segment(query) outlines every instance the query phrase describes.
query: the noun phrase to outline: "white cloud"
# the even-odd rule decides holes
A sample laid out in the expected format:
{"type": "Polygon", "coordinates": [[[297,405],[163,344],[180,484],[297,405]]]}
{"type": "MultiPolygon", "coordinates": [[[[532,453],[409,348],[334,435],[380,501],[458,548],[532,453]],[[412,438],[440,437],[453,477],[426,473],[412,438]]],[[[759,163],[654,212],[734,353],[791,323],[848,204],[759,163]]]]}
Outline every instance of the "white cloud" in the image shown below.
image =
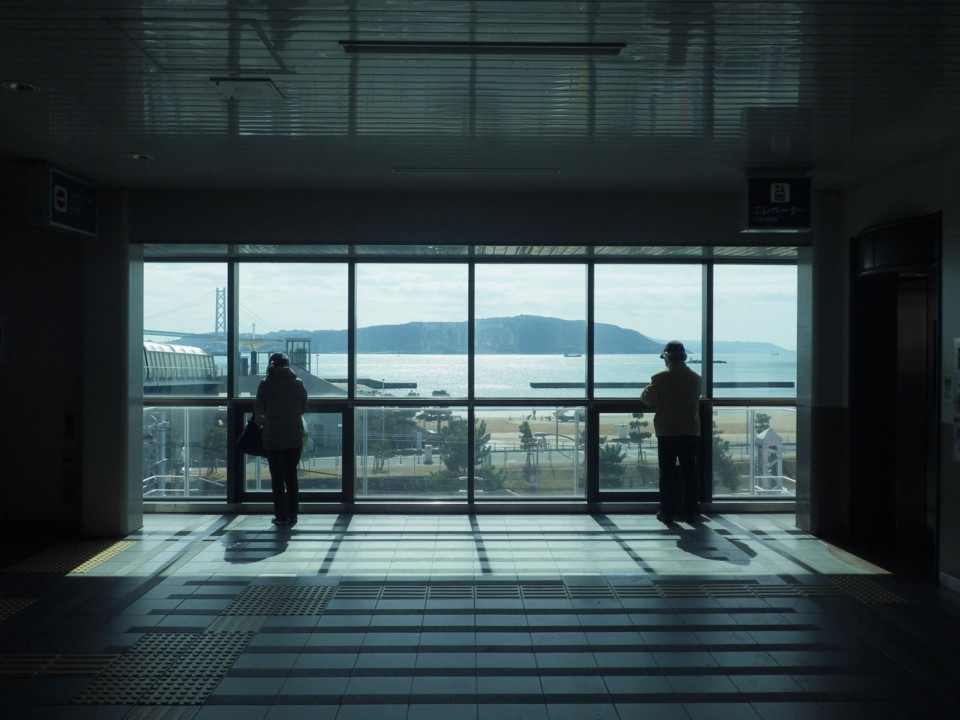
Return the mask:
{"type": "Polygon", "coordinates": [[[358,326],[365,326],[414,322],[464,322],[467,318],[467,267],[463,265],[445,265],[364,264],[357,268],[357,283],[358,287],[357,308],[358,326]]]}
{"type": "Polygon", "coordinates": [[[476,317],[507,317],[522,314],[555,317],[572,320],[584,320],[586,311],[586,274],[583,266],[567,265],[490,264],[476,266],[476,317]]]}

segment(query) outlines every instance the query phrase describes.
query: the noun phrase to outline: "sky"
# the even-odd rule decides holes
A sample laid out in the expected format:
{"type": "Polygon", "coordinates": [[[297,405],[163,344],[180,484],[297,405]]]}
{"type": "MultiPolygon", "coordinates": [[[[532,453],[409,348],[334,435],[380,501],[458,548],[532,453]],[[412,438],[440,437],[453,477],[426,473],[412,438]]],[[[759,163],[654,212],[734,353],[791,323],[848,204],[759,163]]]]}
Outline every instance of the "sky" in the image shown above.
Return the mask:
{"type": "MultiPolygon", "coordinates": [[[[657,340],[700,338],[701,329],[701,268],[696,265],[600,265],[595,266],[595,320],[638,331],[657,340]]],[[[347,264],[246,263],[240,265],[240,331],[262,333],[284,330],[344,330],[347,324],[347,264]]],[[[468,315],[466,264],[357,264],[357,321],[359,327],[417,321],[464,321],[468,315]]],[[[714,339],[771,342],[787,350],[796,350],[796,268],[792,266],[720,265],[714,269],[714,339]]],[[[507,317],[523,314],[573,319],[586,319],[586,267],[556,264],[533,265],[504,263],[476,264],[476,318],[507,317]]],[[[216,289],[226,287],[226,266],[219,263],[146,263],[144,283],[144,328],[188,333],[213,332],[216,321],[216,289]]]]}

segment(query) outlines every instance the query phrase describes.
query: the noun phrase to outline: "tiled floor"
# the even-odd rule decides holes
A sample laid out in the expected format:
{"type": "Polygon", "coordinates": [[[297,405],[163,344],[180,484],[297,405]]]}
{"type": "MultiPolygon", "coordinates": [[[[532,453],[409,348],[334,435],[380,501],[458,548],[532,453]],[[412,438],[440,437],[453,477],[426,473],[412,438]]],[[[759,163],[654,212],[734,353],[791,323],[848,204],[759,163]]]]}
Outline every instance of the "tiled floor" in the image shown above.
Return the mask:
{"type": "Polygon", "coordinates": [[[276,529],[267,516],[147,515],[144,529],[120,541],[62,543],[42,552],[7,548],[0,558],[0,718],[41,720],[640,720],[801,720],[960,718],[960,612],[957,595],[931,586],[898,581],[874,567],[794,528],[790,515],[730,515],[706,517],[701,525],[665,527],[648,515],[307,516],[294,528],[276,529]]]}

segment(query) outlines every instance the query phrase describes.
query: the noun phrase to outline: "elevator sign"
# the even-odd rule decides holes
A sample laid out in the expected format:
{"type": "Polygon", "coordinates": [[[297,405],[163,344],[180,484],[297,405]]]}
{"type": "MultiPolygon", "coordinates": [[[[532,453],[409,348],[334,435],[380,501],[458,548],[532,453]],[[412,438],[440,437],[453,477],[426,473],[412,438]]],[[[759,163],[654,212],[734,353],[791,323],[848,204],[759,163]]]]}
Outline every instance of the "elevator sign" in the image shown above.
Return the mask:
{"type": "Polygon", "coordinates": [[[805,232],[811,229],[811,212],[812,196],[810,179],[802,177],[749,177],[747,181],[747,211],[744,232],[805,232]]]}
{"type": "Polygon", "coordinates": [[[51,168],[49,188],[49,223],[58,227],[94,236],[97,234],[97,218],[96,189],[92,186],[64,173],[51,168]]]}

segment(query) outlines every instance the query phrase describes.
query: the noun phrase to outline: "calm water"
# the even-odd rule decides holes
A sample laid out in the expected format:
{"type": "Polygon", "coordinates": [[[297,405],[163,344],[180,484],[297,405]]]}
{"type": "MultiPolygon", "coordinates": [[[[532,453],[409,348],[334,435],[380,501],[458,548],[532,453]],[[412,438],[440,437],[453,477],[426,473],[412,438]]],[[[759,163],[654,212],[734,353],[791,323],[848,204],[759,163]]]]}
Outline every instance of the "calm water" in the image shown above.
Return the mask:
{"type": "MultiPolygon", "coordinates": [[[[531,382],[566,383],[584,383],[586,358],[555,355],[476,355],[475,393],[477,397],[583,397],[584,388],[531,388],[531,382]]],[[[436,391],[445,391],[453,398],[467,395],[467,355],[406,355],[376,354],[358,356],[357,378],[388,382],[417,383],[417,388],[388,390],[393,396],[406,396],[412,392],[428,398],[436,391]]],[[[785,352],[778,355],[752,354],[719,355],[714,366],[714,382],[796,382],[796,352],[785,352]]],[[[595,359],[595,383],[627,383],[648,382],[651,374],[664,368],[663,361],[656,355],[597,355],[595,359]]],[[[346,355],[313,354],[311,373],[323,378],[345,378],[347,371],[346,355]]],[[[718,397],[796,397],[796,386],[785,388],[718,388],[714,394],[718,397]]],[[[642,391],[638,388],[596,388],[596,397],[635,397],[642,391]]],[[[700,364],[692,363],[691,368],[702,373],[700,364]]]]}

